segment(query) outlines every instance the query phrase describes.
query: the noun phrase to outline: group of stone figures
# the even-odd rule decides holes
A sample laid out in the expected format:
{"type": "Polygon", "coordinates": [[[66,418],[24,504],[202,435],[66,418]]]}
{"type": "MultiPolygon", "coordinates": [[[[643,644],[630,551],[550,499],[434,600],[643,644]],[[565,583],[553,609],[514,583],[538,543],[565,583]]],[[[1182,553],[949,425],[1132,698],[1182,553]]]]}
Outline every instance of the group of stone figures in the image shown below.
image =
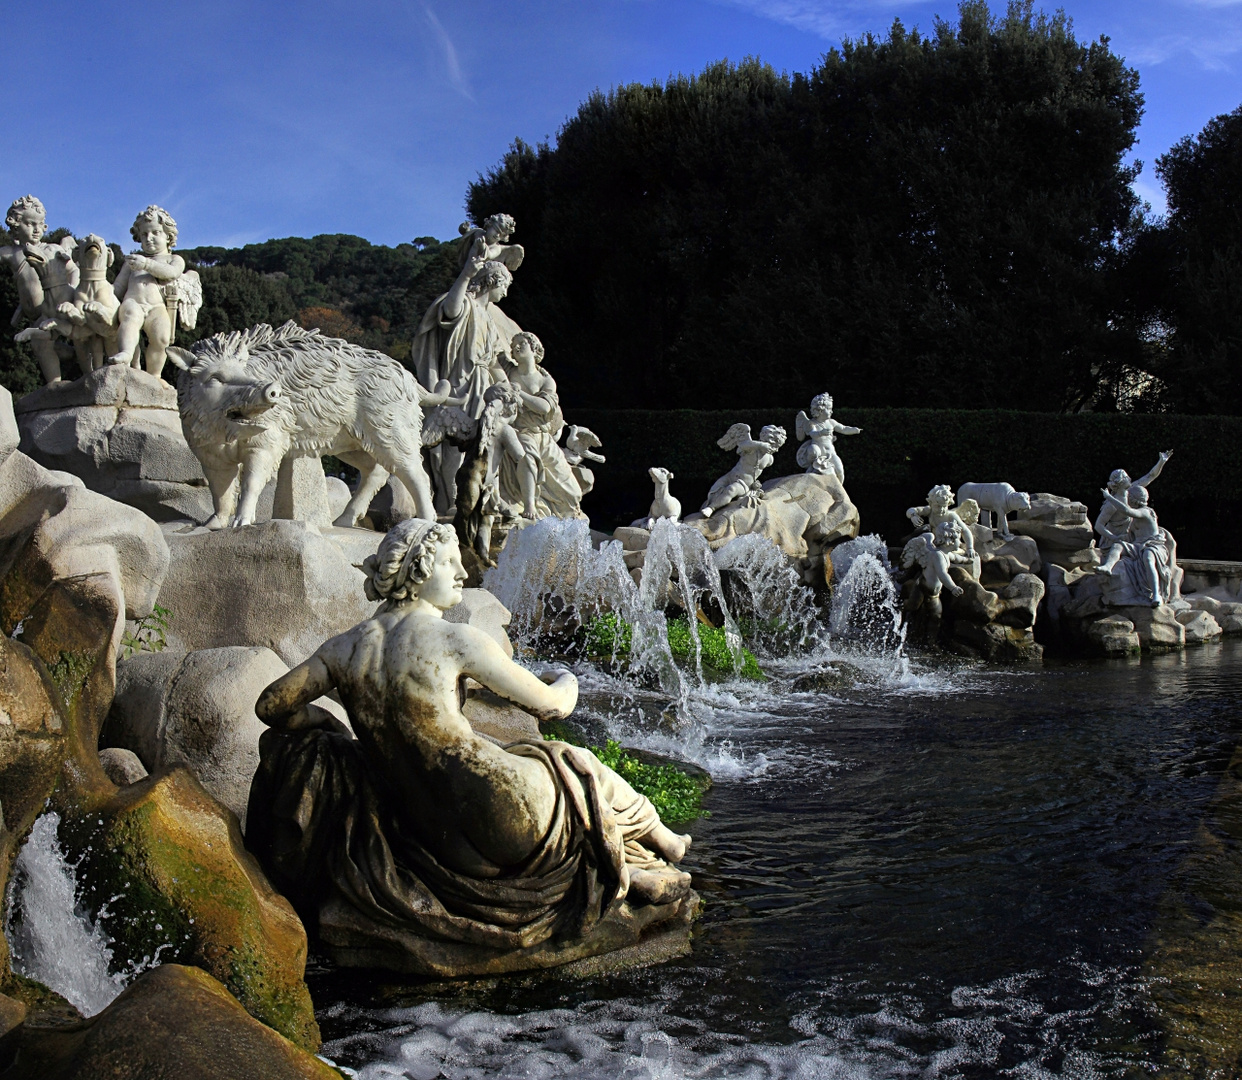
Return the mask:
{"type": "MultiPolygon", "coordinates": [[[[1170,532],[1160,526],[1155,512],[1149,505],[1148,486],[1159,476],[1173,451],[1165,451],[1150,472],[1134,482],[1123,468],[1113,471],[1103,492],[1104,502],[1093,528],[1099,534],[1102,559],[1094,571],[1103,578],[1103,594],[1111,606],[1158,606],[1179,601],[1182,573],[1176,558],[1176,543],[1170,532]]],[[[1031,509],[1031,497],[1006,483],[962,484],[955,495],[949,485],[938,485],[929,491],[927,505],[908,508],[907,516],[918,531],[906,544],[901,558],[904,569],[921,568],[923,589],[929,598],[937,601],[943,588],[956,597],[963,592],[949,574],[950,567],[961,566],[976,580],[981,574],[973,527],[994,525],[1002,540],[1013,540],[1007,514],[1031,509]]]]}
{"type": "Polygon", "coordinates": [[[152,204],[138,214],[130,231],[140,249],[128,255],[112,283],[106,277],[116,255],[103,238],[93,233],[76,240],[68,235],[58,243],[45,243],[46,215],[42,202],[31,194],[13,201],[5,218],[11,242],[0,248],[0,261],[11,271],[21,301],[10,322],[19,330],[15,340],[29,343],[47,383],[61,381],[63,361],[75,358],[83,374],[111,363],[139,365],[140,335],[145,331],[147,343],[142,359],[148,371],[158,376],[164,367],[167,349],[174,336],[178,320],[193,329],[203,299],[198,273],[186,270],[184,260],[171,252],[177,240],[177,224],[166,210],[152,204]]]}
{"type": "Polygon", "coordinates": [[[354,526],[391,473],[399,477],[414,503],[409,511],[428,520],[456,510],[460,533],[485,562],[489,561],[493,523],[528,521],[546,516],[581,517],[580,503],[595,481],[588,462],[604,462],[598,437],[586,428],[564,425],[555,380],[542,365],[545,350],[536,335],[524,331],[499,308],[524,249],[508,242],[516,225],[508,214],[493,215],[480,227],[465,227],[458,279],[426,312],[411,347],[415,378],[392,358],[294,325],[256,327],[207,339],[188,351],[171,345],[178,320],[193,328],[202,299],[201,281],[173,251],[177,225],[165,210],[151,205],[138,216],[132,231],[142,250],[127,256],[113,284],[106,277],[116,255],[98,235],[44,244],[45,212],[38,199],[27,195],[13,203],[7,218],[12,243],[0,250],[18,285],[21,301],[13,323],[29,322],[16,338],[30,343],[48,384],[62,381],[62,362],[75,354],[83,375],[108,363],[138,364],[140,334],[146,333],[145,368],[158,377],[167,361],[189,374],[179,382],[179,402],[187,441],[202,464],[215,504],[209,528],[253,523],[260,494],[286,458],[333,454],[360,471],[361,479],[337,525],[354,526]]]}
{"type": "MultiPolygon", "coordinates": [[[[779,425],[764,425],[757,438],[752,438],[750,424],[736,422],[717,442],[719,448],[737,452],[738,462],[712,485],[699,512],[704,518],[735,502],[752,507],[762,501],[764,493],[759,481],[762,474],[774,462],[775,456],[787,440],[787,431],[779,425]]],[[[862,428],[845,425],[832,418],[833,400],[829,393],[820,393],[812,399],[809,412],[799,410],[795,423],[796,436],[801,441],[795,458],[805,473],[836,476],[843,486],[845,478],[844,465],[834,445],[837,434],[859,434],[862,428]]],[[[634,525],[650,529],[659,518],[679,519],[681,503],[669,495],[669,482],[674,474],[665,468],[653,467],[649,474],[655,486],[655,496],[647,517],[636,521],[634,525]]]]}

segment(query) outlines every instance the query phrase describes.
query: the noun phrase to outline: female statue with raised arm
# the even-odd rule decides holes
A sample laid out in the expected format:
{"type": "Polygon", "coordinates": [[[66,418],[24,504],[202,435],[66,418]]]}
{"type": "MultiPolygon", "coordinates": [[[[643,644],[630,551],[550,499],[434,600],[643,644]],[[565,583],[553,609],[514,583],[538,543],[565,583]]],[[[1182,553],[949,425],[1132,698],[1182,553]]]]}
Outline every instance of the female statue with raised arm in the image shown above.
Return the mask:
{"type": "Polygon", "coordinates": [[[689,893],[690,877],[670,865],[683,858],[689,839],[665,828],[650,802],[588,751],[560,742],[519,742],[504,746],[474,732],[461,710],[467,677],[541,718],[564,718],[576,705],[577,680],[564,670],[543,681],[509,659],[494,640],[473,626],[444,622],[442,613],[460,602],[465,574],[452,528],[412,518],[393,528],[366,564],[368,597],[384,601],[374,617],[325,643],[311,658],[265,689],[255,708],[271,729],[260,741],[261,763],[250,792],[247,841],[273,879],[340,962],[447,976],[548,966],[632,943],[641,927],[672,917],[689,893]],[[311,702],[335,688],[349,716],[354,733],[311,702]]]}

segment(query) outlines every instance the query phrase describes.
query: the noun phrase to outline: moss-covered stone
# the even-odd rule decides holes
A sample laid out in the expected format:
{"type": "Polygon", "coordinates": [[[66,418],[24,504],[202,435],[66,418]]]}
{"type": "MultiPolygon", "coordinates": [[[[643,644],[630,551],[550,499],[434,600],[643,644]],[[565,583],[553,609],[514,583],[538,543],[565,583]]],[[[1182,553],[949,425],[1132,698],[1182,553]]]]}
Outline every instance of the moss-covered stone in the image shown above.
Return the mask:
{"type": "Polygon", "coordinates": [[[305,932],[291,906],[272,888],[244,846],[236,817],[214,800],[185,769],[177,768],[120,789],[112,799],[80,817],[66,817],[61,836],[73,857],[81,856],[89,906],[106,912],[102,917],[118,960],[135,961],[153,958],[197,965],[222,982],[251,1014],[299,1045],[313,1050],[319,1046],[319,1033],[304,977],[307,943],[305,932]]]}
{"type": "Polygon", "coordinates": [[[98,1016],[75,1024],[50,1027],[27,1023],[21,1031],[13,1076],[53,1080],[76,1080],[88,1077],[115,1080],[145,1080],[156,1077],[189,1080],[340,1080],[340,1073],[249,1016],[219,982],[199,969],[169,964],[144,974],[98,1016]]]}

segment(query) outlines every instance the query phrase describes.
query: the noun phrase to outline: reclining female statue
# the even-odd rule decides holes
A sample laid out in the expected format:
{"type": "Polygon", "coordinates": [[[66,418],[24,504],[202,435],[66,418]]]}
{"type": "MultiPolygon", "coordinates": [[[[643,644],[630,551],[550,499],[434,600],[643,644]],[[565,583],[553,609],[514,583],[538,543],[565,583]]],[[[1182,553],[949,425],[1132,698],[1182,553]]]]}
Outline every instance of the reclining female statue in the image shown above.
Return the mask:
{"type": "Polygon", "coordinates": [[[465,576],[455,535],[449,526],[412,518],[393,528],[365,564],[367,596],[384,602],[374,617],[325,643],[312,657],[269,686],[258,699],[256,713],[272,729],[261,738],[261,763],[250,792],[247,844],[338,962],[438,975],[476,974],[552,965],[634,943],[644,927],[672,917],[690,892],[690,876],[674,868],[690,841],[664,827],[650,802],[587,750],[551,740],[501,744],[475,733],[461,710],[467,676],[540,718],[565,718],[577,703],[577,680],[566,670],[542,680],[512,661],[491,637],[472,626],[445,622],[441,615],[460,601],[465,576]],[[347,712],[354,732],[311,702],[335,688],[347,712]]]}

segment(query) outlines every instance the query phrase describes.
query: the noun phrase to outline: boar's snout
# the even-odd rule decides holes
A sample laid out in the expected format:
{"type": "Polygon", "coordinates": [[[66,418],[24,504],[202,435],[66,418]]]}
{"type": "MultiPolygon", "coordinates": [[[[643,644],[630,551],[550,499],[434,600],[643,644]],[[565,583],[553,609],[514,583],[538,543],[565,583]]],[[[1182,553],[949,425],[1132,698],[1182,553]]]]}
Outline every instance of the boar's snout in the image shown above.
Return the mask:
{"type": "Polygon", "coordinates": [[[263,390],[263,398],[269,406],[276,404],[282,396],[282,389],[278,382],[271,382],[263,390]]]}

